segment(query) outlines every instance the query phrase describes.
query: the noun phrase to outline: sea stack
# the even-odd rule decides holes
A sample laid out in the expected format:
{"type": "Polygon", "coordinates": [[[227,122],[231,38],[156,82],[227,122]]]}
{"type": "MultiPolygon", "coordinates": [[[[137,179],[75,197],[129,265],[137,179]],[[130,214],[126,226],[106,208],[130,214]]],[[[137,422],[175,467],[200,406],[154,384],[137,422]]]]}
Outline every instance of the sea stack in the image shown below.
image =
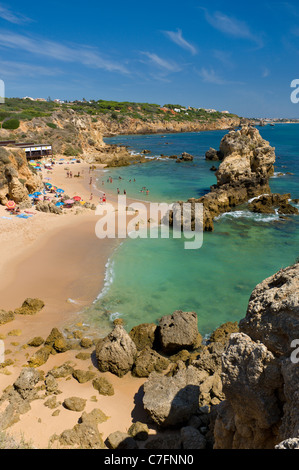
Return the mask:
{"type": "MultiPolygon", "coordinates": [[[[234,207],[246,202],[250,199],[266,193],[271,193],[269,185],[269,178],[274,174],[275,150],[267,141],[263,139],[257,129],[246,125],[239,130],[235,131],[231,131],[221,139],[219,154],[224,157],[216,173],[217,183],[210,188],[210,192],[204,196],[198,199],[192,198],[187,201],[194,207],[195,203],[202,203],[204,207],[203,222],[203,229],[206,231],[213,231],[214,227],[213,220],[216,216],[229,211],[234,207]]],[[[169,215],[170,225],[180,222],[174,220],[176,214],[180,214],[180,211],[171,211],[169,215]]],[[[195,221],[193,216],[191,219],[191,229],[194,230],[195,226],[195,221]]],[[[179,202],[178,205],[182,206],[183,202],[179,202]]],[[[194,214],[194,209],[190,212],[194,214]]]]}

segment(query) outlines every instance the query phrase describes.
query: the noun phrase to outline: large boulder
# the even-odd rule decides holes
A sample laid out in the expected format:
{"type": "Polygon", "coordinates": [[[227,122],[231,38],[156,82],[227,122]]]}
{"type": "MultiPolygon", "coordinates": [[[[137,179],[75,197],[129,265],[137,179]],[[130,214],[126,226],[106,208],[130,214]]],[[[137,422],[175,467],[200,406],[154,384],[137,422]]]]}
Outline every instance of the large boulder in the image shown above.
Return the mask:
{"type": "Polygon", "coordinates": [[[133,367],[132,374],[138,377],[148,377],[152,371],[161,372],[166,369],[170,363],[168,359],[162,356],[157,352],[149,348],[146,348],[138,353],[133,367]]]}
{"type": "Polygon", "coordinates": [[[135,344],[126,331],[121,323],[114,324],[114,329],[104,338],[99,340],[96,347],[96,356],[98,367],[101,372],[106,372],[108,371],[120,377],[124,375],[132,369],[137,353],[137,349],[135,344]]]}
{"type": "Polygon", "coordinates": [[[182,349],[193,349],[199,346],[202,337],[199,335],[197,321],[197,314],[194,312],[185,312],[178,310],[173,313],[172,315],[164,316],[159,320],[159,334],[161,349],[165,354],[173,354],[182,349]]]}
{"type": "Polygon", "coordinates": [[[42,300],[35,298],[27,298],[23,303],[21,307],[16,309],[14,313],[16,314],[27,315],[33,315],[41,311],[45,304],[42,300]]]}
{"type": "Polygon", "coordinates": [[[144,390],[143,405],[152,420],[157,424],[162,427],[178,426],[188,422],[191,416],[195,414],[199,409],[199,396],[200,392],[199,388],[201,383],[206,379],[208,374],[204,371],[200,371],[192,366],[187,367],[189,368],[179,370],[174,376],[163,376],[155,372],[151,373],[147,381],[144,385],[144,390]]]}
{"type": "Polygon", "coordinates": [[[153,323],[143,323],[132,328],[129,334],[131,338],[134,342],[139,352],[146,347],[153,348],[155,344],[156,338],[156,334],[157,326],[153,323]]]}

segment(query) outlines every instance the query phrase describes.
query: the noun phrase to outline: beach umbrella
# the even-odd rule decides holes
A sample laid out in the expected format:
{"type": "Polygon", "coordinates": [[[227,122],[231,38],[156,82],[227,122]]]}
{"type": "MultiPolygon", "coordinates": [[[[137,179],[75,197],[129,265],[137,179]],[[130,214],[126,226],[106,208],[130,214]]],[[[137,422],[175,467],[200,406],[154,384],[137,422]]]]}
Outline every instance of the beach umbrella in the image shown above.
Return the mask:
{"type": "Polygon", "coordinates": [[[65,205],[64,204],[63,202],[59,202],[54,205],[58,207],[65,205]]]}
{"type": "Polygon", "coordinates": [[[36,197],[32,194],[27,195],[31,198],[35,198],[36,197]]]}
{"type": "Polygon", "coordinates": [[[81,201],[81,197],[77,196],[74,196],[73,199],[75,201],[81,201]]]}
{"type": "Polygon", "coordinates": [[[38,197],[39,196],[43,194],[40,192],[34,192],[33,195],[34,197],[38,197]]]}
{"type": "Polygon", "coordinates": [[[44,183],[47,188],[50,189],[52,186],[52,184],[48,183],[44,183]]]}
{"type": "Polygon", "coordinates": [[[9,201],[6,203],[6,207],[10,210],[14,209],[16,207],[16,203],[13,201],[9,201]]]}
{"type": "Polygon", "coordinates": [[[62,189],[57,189],[56,192],[61,194],[62,193],[66,192],[62,189]]]}
{"type": "Polygon", "coordinates": [[[67,199],[69,200],[64,201],[64,203],[70,205],[68,204],[73,204],[75,201],[72,199],[67,199]]]}

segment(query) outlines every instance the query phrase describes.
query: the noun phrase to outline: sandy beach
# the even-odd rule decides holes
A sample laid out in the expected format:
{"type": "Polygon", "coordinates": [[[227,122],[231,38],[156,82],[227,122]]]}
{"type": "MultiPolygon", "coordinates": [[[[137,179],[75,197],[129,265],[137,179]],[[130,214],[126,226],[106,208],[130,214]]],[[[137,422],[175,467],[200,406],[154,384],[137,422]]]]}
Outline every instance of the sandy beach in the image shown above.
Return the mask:
{"type": "MultiPolygon", "coordinates": [[[[0,271],[2,281],[0,289],[1,308],[5,310],[13,310],[21,306],[26,298],[41,298],[45,303],[45,307],[38,314],[31,316],[18,315],[15,320],[0,327],[0,336],[5,345],[6,359],[13,358],[14,364],[0,370],[0,393],[17,378],[30,356],[35,352],[35,348],[26,346],[29,340],[36,336],[47,337],[54,326],[62,330],[70,324],[75,325],[82,335],[88,335],[87,327],[81,324],[78,314],[84,307],[91,304],[102,289],[107,260],[119,241],[113,238],[99,239],[95,233],[95,224],[99,218],[94,210],[83,209],[78,212],[75,207],[65,214],[61,215],[33,211],[32,217],[25,219],[10,218],[4,207],[0,207],[0,257],[2,261],[0,271]]],[[[61,392],[56,398],[61,402],[70,395],[87,399],[86,412],[98,407],[110,418],[98,427],[104,439],[112,432],[118,430],[125,432],[136,418],[143,413],[136,398],[144,380],[135,378],[128,374],[121,379],[109,373],[101,374],[92,362],[76,359],[77,350],[51,356],[40,369],[46,374],[48,370],[69,360],[76,368],[86,370],[92,369],[99,375],[108,376],[115,390],[115,395],[107,397],[99,395],[89,382],[81,385],[74,379],[59,379],[59,388],[61,392]]],[[[16,437],[21,436],[36,448],[47,448],[52,435],[73,427],[81,414],[64,409],[60,404],[58,416],[52,416],[53,410],[45,407],[42,400],[34,400],[31,405],[31,411],[21,416],[20,420],[6,431],[16,437]]],[[[55,165],[51,171],[43,170],[43,178],[48,177],[50,182],[61,188],[71,197],[78,195],[86,201],[90,201],[90,192],[94,193],[92,203],[98,203],[101,192],[90,185],[89,165],[85,163],[75,163],[72,167],[73,173],[81,172],[79,178],[67,178],[65,165],[55,165]]],[[[107,201],[116,207],[117,196],[107,193],[107,201]]],[[[7,404],[3,403],[0,409],[1,413],[7,404]]]]}

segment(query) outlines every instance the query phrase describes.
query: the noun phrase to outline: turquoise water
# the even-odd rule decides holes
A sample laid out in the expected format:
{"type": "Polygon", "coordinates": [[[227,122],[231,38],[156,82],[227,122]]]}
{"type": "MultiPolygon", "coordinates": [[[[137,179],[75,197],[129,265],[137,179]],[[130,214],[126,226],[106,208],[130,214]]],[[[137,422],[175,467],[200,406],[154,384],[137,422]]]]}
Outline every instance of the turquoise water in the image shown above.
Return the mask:
{"type": "MultiPolygon", "coordinates": [[[[106,276],[106,284],[98,299],[86,313],[90,322],[104,328],[110,326],[114,317],[123,317],[128,330],[142,322],[155,322],[161,317],[178,309],[195,311],[198,316],[199,329],[204,336],[226,321],[238,321],[245,316],[249,297],[256,284],[280,269],[293,263],[298,256],[299,236],[299,217],[294,216],[284,221],[275,216],[251,214],[244,205],[232,213],[222,215],[215,223],[215,232],[204,234],[203,247],[197,250],[184,250],[184,239],[128,239],[121,243],[108,262],[106,276]]],[[[155,135],[145,136],[122,136],[106,140],[112,143],[130,145],[133,150],[150,149],[153,155],[191,153],[195,158],[192,163],[177,163],[173,160],[153,162],[113,170],[99,174],[99,186],[104,179],[105,187],[126,189],[128,196],[157,201],[173,202],[204,194],[215,181],[215,175],[209,169],[213,163],[204,161],[204,153],[210,146],[218,148],[225,131],[182,134],[169,134],[165,137],[155,135]],[[149,197],[139,192],[143,185],[150,190],[149,197]],[[107,183],[107,176],[113,177],[113,183],[107,183]]],[[[299,198],[299,128],[295,125],[278,125],[274,127],[260,128],[261,135],[276,147],[276,173],[283,172],[284,176],[271,178],[271,190],[283,193],[291,192],[293,198],[299,198]],[[295,174],[286,175],[287,171],[295,174]]]]}

